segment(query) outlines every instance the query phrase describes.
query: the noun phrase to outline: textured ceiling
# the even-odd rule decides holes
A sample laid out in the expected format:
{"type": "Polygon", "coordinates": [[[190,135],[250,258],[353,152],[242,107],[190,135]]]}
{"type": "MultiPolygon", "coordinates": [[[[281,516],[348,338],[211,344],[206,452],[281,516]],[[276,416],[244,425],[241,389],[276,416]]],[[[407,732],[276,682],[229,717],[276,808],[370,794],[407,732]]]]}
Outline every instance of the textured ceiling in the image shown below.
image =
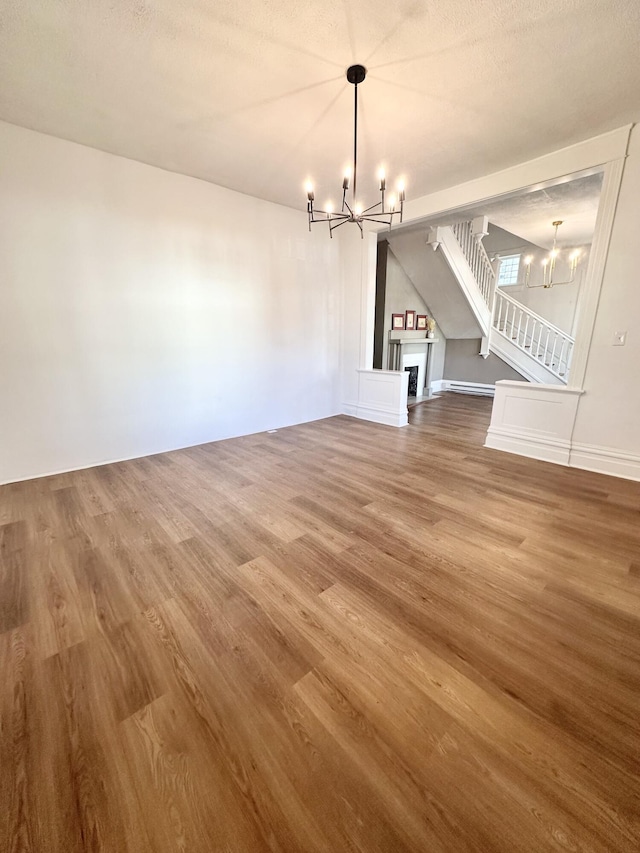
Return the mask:
{"type": "Polygon", "coordinates": [[[344,69],[353,62],[365,63],[370,73],[360,89],[361,115],[360,185],[375,194],[375,169],[384,161],[390,175],[404,174],[412,198],[487,173],[640,119],[640,2],[636,0],[445,0],[320,0],[91,0],[0,0],[0,119],[304,209],[303,181],[310,175],[316,181],[318,202],[337,201],[342,169],[351,157],[353,88],[344,80],[344,69]]]}
{"type": "MultiPolygon", "coordinates": [[[[558,245],[570,247],[591,244],[594,233],[603,177],[602,171],[586,175],[568,176],[542,189],[531,189],[475,204],[401,226],[396,231],[419,231],[426,238],[427,231],[434,225],[446,225],[485,214],[492,224],[542,248],[551,249],[555,232],[551,222],[559,220],[563,223],[558,232],[558,245]]],[[[386,239],[386,230],[379,233],[379,239],[386,239]]]]}
{"type": "Polygon", "coordinates": [[[594,231],[603,175],[599,173],[503,201],[498,200],[487,205],[485,212],[491,221],[499,227],[543,248],[552,248],[554,231],[552,222],[558,220],[563,222],[558,231],[558,245],[563,246],[573,246],[591,243],[594,231]]]}

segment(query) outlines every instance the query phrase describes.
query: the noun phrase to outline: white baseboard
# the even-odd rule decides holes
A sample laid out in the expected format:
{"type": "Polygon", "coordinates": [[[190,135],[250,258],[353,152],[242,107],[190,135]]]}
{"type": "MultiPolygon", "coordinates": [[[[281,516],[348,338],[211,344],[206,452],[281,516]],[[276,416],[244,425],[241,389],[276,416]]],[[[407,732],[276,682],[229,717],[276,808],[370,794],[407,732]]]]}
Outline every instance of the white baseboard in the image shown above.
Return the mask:
{"type": "Polygon", "coordinates": [[[485,443],[485,447],[589,471],[636,481],[640,481],[640,456],[605,447],[574,443],[565,440],[526,436],[501,428],[489,427],[485,443]]]}
{"type": "Polygon", "coordinates": [[[632,480],[640,481],[640,456],[611,448],[573,442],[571,449],[569,462],[569,466],[632,480]]]}
{"type": "Polygon", "coordinates": [[[461,380],[446,380],[442,379],[431,383],[431,392],[440,391],[450,391],[458,393],[488,396],[495,396],[495,385],[463,381],[461,380]]]}
{"type": "Polygon", "coordinates": [[[370,406],[349,404],[343,405],[343,414],[376,423],[396,427],[408,426],[408,412],[400,413],[393,410],[370,406]]]}
{"type": "Polygon", "coordinates": [[[527,436],[505,428],[489,427],[484,447],[512,453],[557,464],[568,465],[570,453],[570,442],[564,439],[527,436]]]}
{"type": "MultiPolygon", "coordinates": [[[[372,406],[365,406],[359,405],[356,409],[354,417],[359,418],[364,421],[371,421],[376,424],[383,424],[386,426],[394,426],[398,427],[405,426],[409,423],[409,414],[406,410],[403,412],[397,412],[392,409],[385,409],[372,406]]],[[[345,412],[345,414],[350,414],[350,412],[345,412]]]]}

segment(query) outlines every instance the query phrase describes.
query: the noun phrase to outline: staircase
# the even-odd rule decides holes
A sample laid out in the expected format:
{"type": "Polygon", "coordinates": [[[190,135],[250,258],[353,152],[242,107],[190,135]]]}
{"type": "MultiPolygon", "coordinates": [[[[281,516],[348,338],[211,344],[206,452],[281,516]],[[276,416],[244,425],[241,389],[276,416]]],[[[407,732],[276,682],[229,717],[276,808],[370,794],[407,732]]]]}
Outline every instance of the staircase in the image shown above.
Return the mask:
{"type": "Polygon", "coordinates": [[[575,339],[500,290],[496,289],[492,328],[489,341],[490,350],[531,381],[552,384],[567,384],[570,365],[575,339]]]}
{"type": "Polygon", "coordinates": [[[477,239],[473,232],[473,222],[460,222],[453,225],[451,229],[468,263],[486,305],[490,309],[495,287],[495,272],[481,241],[477,239]]]}
{"type": "MultiPolygon", "coordinates": [[[[495,272],[478,234],[474,232],[474,220],[430,229],[427,242],[443,256],[455,278],[475,321],[475,336],[482,338],[481,355],[486,357],[491,351],[531,382],[550,384],[567,384],[574,342],[572,337],[496,287],[495,272]]],[[[446,337],[472,337],[473,334],[449,334],[434,303],[435,297],[430,294],[423,294],[425,301],[432,309],[446,337]]],[[[398,254],[392,241],[393,251],[398,254]]]]}
{"type": "Polygon", "coordinates": [[[494,275],[487,257],[486,262],[490,271],[490,277],[487,282],[488,271],[484,276],[478,266],[478,257],[469,244],[466,253],[451,227],[433,229],[429,236],[429,241],[433,251],[425,247],[425,232],[417,229],[390,233],[387,239],[392,252],[437,321],[444,337],[450,339],[486,339],[490,333],[492,318],[491,305],[494,275]]]}

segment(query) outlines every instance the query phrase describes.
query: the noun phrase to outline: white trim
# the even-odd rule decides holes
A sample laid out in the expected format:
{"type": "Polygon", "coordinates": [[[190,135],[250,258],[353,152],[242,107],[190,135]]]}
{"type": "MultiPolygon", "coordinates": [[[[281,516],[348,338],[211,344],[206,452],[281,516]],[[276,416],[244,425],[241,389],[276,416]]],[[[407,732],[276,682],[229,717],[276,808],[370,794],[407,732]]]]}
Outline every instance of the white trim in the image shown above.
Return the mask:
{"type": "Polygon", "coordinates": [[[533,437],[505,427],[489,427],[485,447],[574,468],[636,481],[640,481],[640,455],[620,451],[613,448],[576,443],[566,439],[556,439],[539,436],[533,437]]]}
{"type": "Polygon", "coordinates": [[[631,128],[630,124],[609,132],[500,171],[406,202],[404,210],[404,223],[487,200],[496,196],[519,191],[525,188],[541,189],[550,181],[625,157],[631,128]]]}
{"type": "Polygon", "coordinates": [[[531,458],[563,465],[568,465],[570,450],[570,441],[566,439],[559,439],[525,436],[518,432],[504,427],[489,427],[484,447],[512,453],[531,458]]]}
{"type": "Polygon", "coordinates": [[[363,319],[361,326],[360,355],[360,366],[365,369],[373,369],[374,336],[377,257],[377,236],[375,232],[367,231],[363,236],[364,243],[361,270],[361,315],[363,319]]]}
{"type": "Polygon", "coordinates": [[[550,392],[567,396],[581,396],[584,392],[582,389],[574,386],[563,386],[547,383],[528,383],[515,380],[498,380],[496,384],[508,388],[537,392],[541,393],[550,392]]]}
{"type": "Polygon", "coordinates": [[[640,481],[640,455],[620,451],[612,448],[573,442],[571,447],[569,465],[573,467],[632,480],[640,481]]]}
{"type": "Polygon", "coordinates": [[[483,295],[463,248],[451,226],[440,226],[430,229],[426,243],[439,249],[444,256],[462,292],[479,328],[481,337],[488,336],[491,328],[492,312],[483,295]]]}
{"type": "Polygon", "coordinates": [[[384,425],[394,427],[403,427],[408,425],[408,412],[400,413],[391,409],[387,409],[380,407],[376,407],[359,404],[355,408],[355,412],[345,412],[343,413],[357,418],[384,425]]]}
{"type": "Polygon", "coordinates": [[[573,385],[583,387],[596,318],[615,215],[622,179],[625,159],[622,157],[607,164],[604,173],[604,178],[598,208],[593,240],[590,251],[584,282],[580,288],[576,314],[579,318],[576,329],[577,333],[571,359],[570,378],[573,385]]]}

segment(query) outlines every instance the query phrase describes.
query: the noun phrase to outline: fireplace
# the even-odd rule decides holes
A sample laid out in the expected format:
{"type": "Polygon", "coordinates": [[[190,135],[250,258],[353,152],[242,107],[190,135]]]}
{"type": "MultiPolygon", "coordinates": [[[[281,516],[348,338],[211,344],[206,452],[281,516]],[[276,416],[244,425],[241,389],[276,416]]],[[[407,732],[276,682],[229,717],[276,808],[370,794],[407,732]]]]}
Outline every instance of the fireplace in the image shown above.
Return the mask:
{"type": "Polygon", "coordinates": [[[408,393],[408,397],[416,397],[418,394],[418,378],[419,368],[417,364],[412,366],[407,366],[404,368],[406,372],[409,372],[408,393]]]}

